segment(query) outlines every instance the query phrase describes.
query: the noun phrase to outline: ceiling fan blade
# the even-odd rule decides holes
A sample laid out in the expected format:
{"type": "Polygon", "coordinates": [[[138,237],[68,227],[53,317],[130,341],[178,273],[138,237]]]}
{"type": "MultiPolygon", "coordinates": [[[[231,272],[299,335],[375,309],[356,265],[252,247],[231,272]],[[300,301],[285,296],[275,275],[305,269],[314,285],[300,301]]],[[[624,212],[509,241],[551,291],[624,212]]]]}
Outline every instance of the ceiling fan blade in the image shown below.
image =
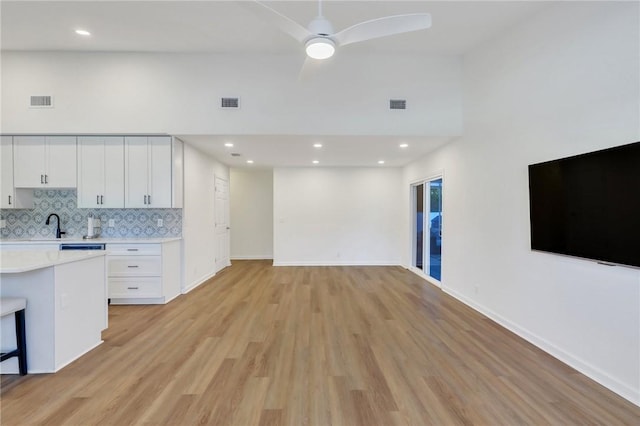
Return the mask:
{"type": "Polygon", "coordinates": [[[259,7],[252,7],[253,10],[282,30],[284,32],[290,35],[299,42],[302,43],[312,35],[306,28],[284,15],[268,6],[263,2],[256,0],[251,1],[253,2],[241,2],[241,4],[251,5],[253,4],[261,6],[259,7]]]}
{"type": "Polygon", "coordinates": [[[354,25],[339,32],[331,37],[340,45],[344,45],[397,34],[415,31],[425,29],[431,27],[431,15],[426,13],[417,13],[384,17],[367,21],[354,25]]]}
{"type": "Polygon", "coordinates": [[[313,83],[313,81],[323,75],[331,65],[332,62],[335,58],[335,56],[327,59],[321,60],[316,60],[306,56],[298,74],[297,83],[305,85],[309,83],[313,83]]]}
{"type": "Polygon", "coordinates": [[[313,64],[311,59],[307,56],[306,55],[303,63],[298,74],[297,81],[298,84],[302,83],[309,78],[309,76],[314,72],[313,68],[315,64],[313,64]]]}

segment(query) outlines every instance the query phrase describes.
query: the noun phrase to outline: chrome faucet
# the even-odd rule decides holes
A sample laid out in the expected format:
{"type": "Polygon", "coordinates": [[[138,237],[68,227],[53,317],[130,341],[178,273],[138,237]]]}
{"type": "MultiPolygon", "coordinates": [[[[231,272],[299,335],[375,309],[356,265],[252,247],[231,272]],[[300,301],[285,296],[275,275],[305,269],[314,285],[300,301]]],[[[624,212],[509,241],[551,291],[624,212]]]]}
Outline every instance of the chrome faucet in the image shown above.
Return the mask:
{"type": "Polygon", "coordinates": [[[61,238],[62,233],[63,234],[67,234],[65,233],[67,232],[61,231],[60,226],[60,218],[57,214],[53,213],[47,217],[45,224],[48,225],[50,224],[50,220],[52,216],[56,218],[57,220],[56,234],[56,238],[61,238]]]}

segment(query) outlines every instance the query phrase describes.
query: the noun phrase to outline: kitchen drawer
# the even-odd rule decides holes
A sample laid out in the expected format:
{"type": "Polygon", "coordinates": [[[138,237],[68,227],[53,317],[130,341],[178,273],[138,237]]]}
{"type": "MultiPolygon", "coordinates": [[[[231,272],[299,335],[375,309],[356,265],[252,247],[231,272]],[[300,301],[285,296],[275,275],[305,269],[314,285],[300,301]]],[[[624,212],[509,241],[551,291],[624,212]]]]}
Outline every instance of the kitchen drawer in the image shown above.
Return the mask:
{"type": "Polygon", "coordinates": [[[160,276],[162,272],[162,265],[161,256],[116,256],[108,255],[108,276],[111,277],[148,276],[160,276]]]}
{"type": "Polygon", "coordinates": [[[162,297],[162,285],[161,278],[149,277],[140,277],[136,278],[108,278],[108,288],[109,298],[145,298],[162,297]]]}
{"type": "Polygon", "coordinates": [[[156,255],[161,255],[162,251],[161,244],[137,244],[133,243],[129,244],[123,244],[120,243],[116,244],[107,244],[106,247],[108,254],[113,255],[141,256],[156,255]]]}

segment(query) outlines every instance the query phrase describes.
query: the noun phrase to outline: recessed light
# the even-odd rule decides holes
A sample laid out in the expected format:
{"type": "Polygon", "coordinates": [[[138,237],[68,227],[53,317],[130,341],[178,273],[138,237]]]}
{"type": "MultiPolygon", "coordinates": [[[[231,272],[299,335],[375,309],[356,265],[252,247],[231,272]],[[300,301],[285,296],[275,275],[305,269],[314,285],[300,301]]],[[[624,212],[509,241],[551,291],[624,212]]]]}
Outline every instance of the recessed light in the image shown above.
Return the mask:
{"type": "Polygon", "coordinates": [[[90,36],[91,34],[90,32],[82,29],[79,29],[75,30],[75,33],[82,36],[90,36]]]}
{"type": "Polygon", "coordinates": [[[224,146],[227,147],[232,147],[235,145],[232,143],[225,143],[224,146]]]}
{"type": "Polygon", "coordinates": [[[313,160],[312,163],[315,164],[319,164],[319,160],[313,160]]]}
{"type": "Polygon", "coordinates": [[[252,160],[247,160],[248,165],[249,164],[253,164],[255,162],[252,160]]]}
{"type": "Polygon", "coordinates": [[[403,143],[398,146],[401,148],[407,148],[409,145],[407,143],[403,143]]]}
{"type": "Polygon", "coordinates": [[[378,164],[383,164],[386,162],[384,160],[380,160],[379,159],[378,164]]]}
{"type": "Polygon", "coordinates": [[[320,143],[316,143],[312,145],[314,146],[312,147],[317,148],[322,148],[323,145],[320,143]]]}

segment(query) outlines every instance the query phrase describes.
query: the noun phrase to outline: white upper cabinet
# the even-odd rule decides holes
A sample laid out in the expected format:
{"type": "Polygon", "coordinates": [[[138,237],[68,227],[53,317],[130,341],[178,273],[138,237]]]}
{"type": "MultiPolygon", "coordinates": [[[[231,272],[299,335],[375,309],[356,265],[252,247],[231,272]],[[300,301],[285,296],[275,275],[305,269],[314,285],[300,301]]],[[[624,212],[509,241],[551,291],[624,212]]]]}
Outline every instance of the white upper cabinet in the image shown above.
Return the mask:
{"type": "Polygon", "coordinates": [[[14,183],[13,150],[13,142],[11,136],[1,136],[0,143],[0,208],[4,209],[23,208],[33,208],[33,190],[15,190],[14,183]]]}
{"type": "Polygon", "coordinates": [[[125,138],[125,208],[172,208],[172,138],[168,136],[150,137],[137,136],[125,138]]]}
{"type": "Polygon", "coordinates": [[[14,158],[14,187],[19,188],[76,188],[76,136],[14,136],[13,140],[14,158]]]}
{"type": "Polygon", "coordinates": [[[124,208],[124,138],[115,136],[80,136],[78,140],[78,208],[124,208]]]}
{"type": "Polygon", "coordinates": [[[0,169],[0,208],[12,208],[15,199],[13,179],[13,155],[12,136],[1,136],[0,144],[0,162],[1,160],[0,169]]]}

